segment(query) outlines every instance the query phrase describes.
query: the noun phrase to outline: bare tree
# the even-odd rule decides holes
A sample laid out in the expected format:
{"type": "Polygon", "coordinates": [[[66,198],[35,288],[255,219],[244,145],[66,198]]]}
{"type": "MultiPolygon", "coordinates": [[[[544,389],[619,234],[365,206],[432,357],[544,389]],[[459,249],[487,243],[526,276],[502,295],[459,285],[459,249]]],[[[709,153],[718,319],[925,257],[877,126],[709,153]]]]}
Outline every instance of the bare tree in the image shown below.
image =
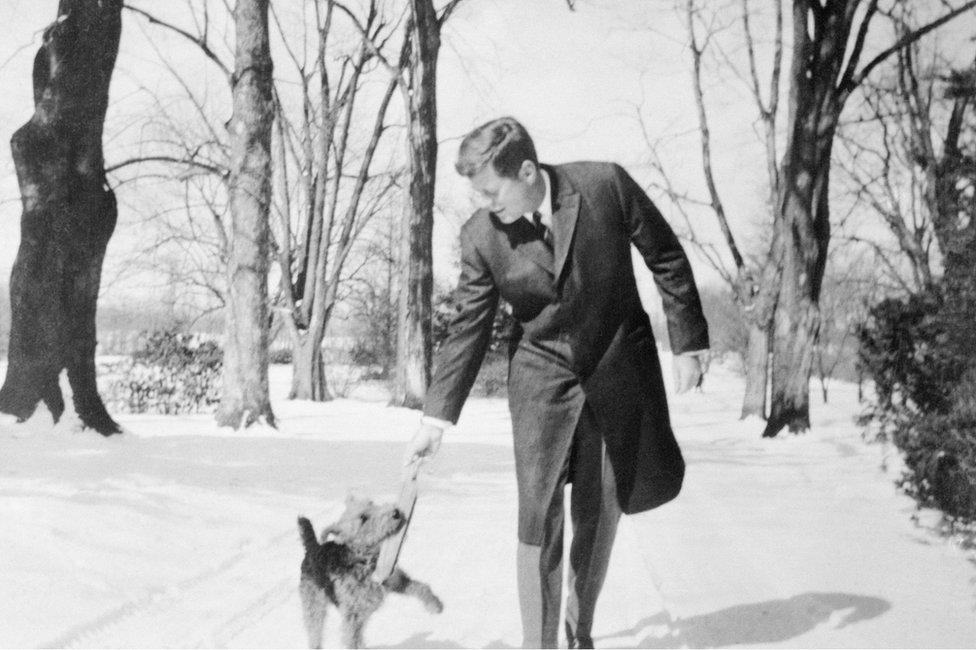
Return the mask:
{"type": "MultiPolygon", "coordinates": [[[[432,236],[437,144],[436,129],[436,70],[442,27],[462,0],[450,0],[438,13],[432,0],[411,0],[409,17],[404,30],[404,38],[399,65],[390,64],[372,45],[371,48],[391,74],[402,94],[407,113],[409,187],[400,237],[399,281],[396,376],[394,381],[392,404],[417,408],[422,404],[430,376],[431,362],[432,236]]],[[[359,30],[368,47],[370,43],[368,30],[359,25],[359,30]]],[[[352,13],[340,5],[348,15],[352,13]]]]}
{"type": "MultiPolygon", "coordinates": [[[[842,111],[849,97],[880,63],[976,5],[976,1],[956,4],[943,0],[944,15],[926,25],[899,33],[895,42],[862,65],[861,60],[870,25],[879,12],[879,0],[792,0],[793,52],[788,77],[791,88],[783,160],[776,166],[770,156],[770,186],[776,193],[773,202],[774,224],[769,256],[758,279],[754,273],[742,273],[742,256],[737,254],[709,168],[709,133],[701,95],[699,69],[703,47],[696,35],[694,22],[700,10],[693,0],[686,5],[696,82],[705,175],[710,197],[706,204],[714,210],[739,273],[737,294],[747,298],[752,291],[759,299],[759,316],[773,315],[772,400],[770,415],[763,435],[770,438],[786,427],[795,432],[809,429],[809,383],[820,324],[819,299],[830,238],[829,177],[834,138],[842,111]]],[[[763,104],[755,72],[754,43],[746,23],[746,50],[749,57],[752,86],[768,135],[767,144],[775,148],[775,115],[763,104]]],[[[743,2],[744,20],[748,22],[749,10],[743,2]]]]}
{"type": "MultiPolygon", "coordinates": [[[[281,269],[280,301],[286,326],[293,343],[294,373],[290,397],[320,400],[329,399],[322,355],[322,342],[338,300],[342,283],[347,280],[346,265],[366,223],[379,209],[386,194],[393,189],[398,174],[391,168],[376,174],[370,173],[374,157],[387,126],[385,116],[398,84],[398,74],[390,74],[370,118],[369,136],[357,158],[354,154],[359,144],[350,139],[365,120],[355,111],[368,64],[383,58],[383,47],[393,34],[379,14],[376,2],[370,2],[364,22],[343,5],[331,0],[315,3],[316,54],[311,65],[290,48],[289,53],[301,80],[303,110],[297,120],[290,120],[280,100],[278,104],[278,137],[282,191],[277,206],[280,225],[275,254],[281,269]],[[326,50],[336,8],[347,14],[363,37],[357,53],[341,57],[337,70],[330,69],[326,50]],[[297,201],[289,200],[287,152],[294,152],[300,187],[297,201]]],[[[394,69],[398,72],[405,56],[401,53],[401,61],[394,69]]]]}
{"type": "Polygon", "coordinates": [[[111,77],[117,56],[121,26],[121,0],[61,0],[56,21],[46,31],[34,62],[33,77],[35,111],[30,121],[15,132],[11,144],[23,205],[21,244],[10,281],[12,316],[8,370],[0,395],[0,410],[27,419],[42,400],[57,421],[65,408],[58,380],[61,370],[66,368],[76,411],[84,425],[106,435],[122,432],[105,409],[95,383],[96,309],[105,249],[117,222],[116,196],[106,184],[102,140],[111,77]]]}
{"type": "Polygon", "coordinates": [[[829,2],[818,0],[793,0],[793,53],[789,72],[790,90],[786,144],[780,170],[781,193],[776,204],[775,236],[781,243],[783,273],[774,326],[771,411],[763,437],[773,437],[785,428],[797,433],[809,429],[809,383],[820,324],[819,301],[830,236],[829,181],[834,140],[842,110],[851,95],[883,60],[976,5],[976,0],[949,8],[940,18],[906,34],[861,66],[861,60],[870,25],[878,12],[878,0],[852,0],[829,2]]]}
{"type": "Polygon", "coordinates": [[[228,308],[226,312],[223,391],[217,415],[218,424],[240,429],[262,420],[271,425],[275,423],[268,390],[268,306],[269,218],[271,198],[271,139],[273,120],[273,70],[269,42],[268,0],[238,0],[234,10],[236,49],[233,83],[233,114],[229,128],[231,135],[231,172],[229,182],[230,228],[232,234],[227,241],[228,253],[227,276],[228,308]]]}
{"type": "MultiPolygon", "coordinates": [[[[716,13],[707,14],[699,0],[687,0],[682,8],[685,17],[692,65],[692,86],[696,103],[703,175],[708,194],[708,199],[694,201],[676,189],[654,145],[648,142],[654,168],[664,180],[662,188],[678,207],[689,228],[691,241],[732,290],[735,301],[748,325],[748,341],[744,359],[746,384],[741,413],[742,418],[753,416],[765,418],[769,341],[779,284],[779,268],[773,240],[761,255],[752,257],[742,252],[733,233],[713,170],[711,130],[703,81],[703,60],[719,29],[716,13]],[[708,207],[716,218],[733,265],[731,271],[721,255],[698,237],[691,218],[684,206],[691,201],[708,207]]],[[[740,0],[739,15],[747,55],[748,73],[743,78],[755,103],[766,154],[766,166],[771,208],[779,191],[779,173],[777,167],[777,118],[779,111],[781,64],[783,52],[783,14],[781,0],[771,0],[774,18],[773,47],[769,81],[765,93],[758,72],[753,9],[748,0],[740,0]]],[[[724,69],[738,70],[723,52],[721,56],[724,69]]]]}
{"type": "MultiPolygon", "coordinates": [[[[838,162],[855,201],[879,216],[890,232],[893,246],[872,237],[852,235],[847,239],[870,249],[880,263],[881,270],[902,293],[930,292],[937,281],[933,211],[939,208],[930,201],[935,196],[926,189],[935,178],[932,172],[944,165],[943,158],[951,148],[939,145],[939,124],[950,121],[953,100],[940,98],[938,73],[949,65],[933,50],[930,64],[924,64],[920,43],[916,42],[897,53],[890,72],[876,82],[863,84],[863,107],[856,117],[843,125],[839,133],[844,155],[838,157],[838,162]]],[[[903,34],[910,30],[905,21],[909,18],[901,12],[889,13],[897,33],[903,34]]]]}
{"type": "MultiPolygon", "coordinates": [[[[385,64],[384,51],[398,25],[380,14],[376,1],[367,4],[364,19],[336,0],[311,0],[300,3],[280,3],[269,5],[279,51],[290,64],[276,83],[274,94],[272,235],[269,253],[278,270],[273,302],[278,321],[291,338],[293,358],[292,398],[329,399],[322,347],[325,335],[342,293],[342,287],[357,270],[355,248],[369,219],[380,210],[398,180],[398,163],[393,155],[384,169],[373,171],[373,159],[389,126],[384,118],[397,85],[396,75],[389,75],[377,95],[370,82],[378,60],[385,64]],[[351,49],[344,43],[336,15],[343,11],[363,37],[361,45],[351,49]]],[[[186,75],[166,64],[184,90],[198,124],[189,137],[179,120],[168,116],[161,120],[165,153],[126,161],[172,163],[187,169],[179,175],[186,185],[193,185],[194,207],[187,206],[186,223],[171,231],[170,238],[178,241],[199,212],[212,215],[222,252],[219,259],[226,260],[228,236],[226,202],[207,179],[196,176],[196,169],[214,178],[226,179],[226,139],[204,101],[196,96],[186,75]]],[[[214,21],[205,2],[200,9],[188,4],[196,29],[185,29],[140,9],[132,9],[154,24],[194,44],[220,71],[228,72],[209,24],[214,21]]],[[[401,63],[388,66],[398,71],[405,63],[401,52],[401,63]]]]}
{"type": "Polygon", "coordinates": [[[411,15],[407,27],[409,50],[403,85],[408,116],[408,132],[410,175],[408,198],[406,202],[401,240],[399,276],[401,280],[397,337],[397,361],[392,403],[418,409],[422,404],[430,378],[432,355],[431,325],[433,280],[432,265],[432,240],[434,193],[437,148],[436,75],[442,27],[462,0],[450,0],[438,14],[432,0],[410,0],[411,15]]]}

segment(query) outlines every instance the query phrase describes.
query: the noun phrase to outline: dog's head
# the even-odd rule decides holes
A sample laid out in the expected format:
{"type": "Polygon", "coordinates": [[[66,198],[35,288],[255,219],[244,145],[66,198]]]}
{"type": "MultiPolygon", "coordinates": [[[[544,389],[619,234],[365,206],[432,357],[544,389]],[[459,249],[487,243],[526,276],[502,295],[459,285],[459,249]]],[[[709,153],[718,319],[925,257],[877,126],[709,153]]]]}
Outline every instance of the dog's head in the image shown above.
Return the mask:
{"type": "Polygon", "coordinates": [[[346,508],[340,519],[325,531],[334,535],[338,543],[369,549],[377,548],[381,542],[399,531],[405,523],[404,515],[393,504],[377,505],[368,499],[351,496],[346,500],[346,508]]]}

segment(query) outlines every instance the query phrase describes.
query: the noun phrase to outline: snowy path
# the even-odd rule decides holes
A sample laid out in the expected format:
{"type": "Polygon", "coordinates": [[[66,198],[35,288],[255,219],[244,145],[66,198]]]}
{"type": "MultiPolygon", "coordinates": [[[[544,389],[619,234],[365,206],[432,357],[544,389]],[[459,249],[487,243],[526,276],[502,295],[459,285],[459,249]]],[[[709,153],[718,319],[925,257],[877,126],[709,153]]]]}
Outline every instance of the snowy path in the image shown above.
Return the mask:
{"type": "MultiPolygon", "coordinates": [[[[215,429],[209,417],[124,417],[130,435],[105,441],[62,425],[52,431],[39,416],[25,427],[0,426],[0,642],[1,647],[303,647],[296,583],[301,552],[294,521],[303,512],[320,528],[337,515],[347,490],[354,488],[380,499],[393,497],[403,443],[415,427],[417,414],[364,401],[342,400],[328,404],[276,402],[282,431],[232,437],[215,429]]],[[[964,552],[911,523],[912,505],[879,469],[883,449],[863,443],[851,418],[857,408],[850,387],[836,387],[829,410],[815,403],[813,434],[762,442],[756,425],[736,421],[739,379],[718,369],[709,378],[706,392],[673,399],[675,425],[689,465],[685,488],[676,503],[622,521],[594,631],[598,645],[622,647],[976,647],[976,569],[964,552]]],[[[431,585],[447,605],[442,616],[430,616],[414,601],[393,596],[366,630],[370,647],[516,647],[520,640],[514,576],[515,490],[507,409],[501,400],[474,400],[422,480],[421,497],[403,556],[403,568],[431,585]]],[[[338,646],[336,625],[327,625],[326,643],[338,646]]]]}

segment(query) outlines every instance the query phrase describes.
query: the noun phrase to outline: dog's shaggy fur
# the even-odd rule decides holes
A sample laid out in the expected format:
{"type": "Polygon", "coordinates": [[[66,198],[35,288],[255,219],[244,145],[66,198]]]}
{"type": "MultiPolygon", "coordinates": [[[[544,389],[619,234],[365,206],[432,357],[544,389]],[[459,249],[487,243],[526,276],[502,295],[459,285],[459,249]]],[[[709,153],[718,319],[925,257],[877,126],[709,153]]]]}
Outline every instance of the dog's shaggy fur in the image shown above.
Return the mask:
{"type": "Polygon", "coordinates": [[[397,533],[405,523],[402,513],[392,505],[378,506],[367,500],[349,497],[345,512],[337,522],[322,532],[321,541],[317,540],[313,526],[308,519],[299,516],[298,523],[306,554],[301,566],[300,592],[310,648],[321,648],[324,621],[328,602],[338,608],[343,620],[342,639],[347,648],[362,647],[364,627],[370,615],[378,609],[388,591],[410,595],[419,599],[431,613],[440,613],[444,606],[427,584],[413,580],[398,568],[382,584],[372,578],[382,541],[397,533]]]}

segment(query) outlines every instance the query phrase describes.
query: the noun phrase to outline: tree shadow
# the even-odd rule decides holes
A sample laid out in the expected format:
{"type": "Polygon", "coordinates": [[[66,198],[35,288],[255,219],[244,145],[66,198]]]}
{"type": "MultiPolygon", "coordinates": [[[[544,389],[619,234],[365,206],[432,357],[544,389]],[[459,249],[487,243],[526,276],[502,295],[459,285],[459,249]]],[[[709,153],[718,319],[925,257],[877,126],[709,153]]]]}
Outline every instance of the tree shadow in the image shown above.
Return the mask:
{"type": "Polygon", "coordinates": [[[890,602],[876,597],[843,593],[808,592],[788,598],[734,606],[713,612],[670,621],[664,612],[644,619],[631,629],[598,637],[603,640],[623,636],[636,636],[649,626],[669,625],[672,633],[664,637],[646,636],[637,645],[642,648],[685,647],[698,648],[785,642],[809,631],[831,618],[835,613],[844,612],[836,626],[835,630],[877,617],[892,608],[890,602]]]}

